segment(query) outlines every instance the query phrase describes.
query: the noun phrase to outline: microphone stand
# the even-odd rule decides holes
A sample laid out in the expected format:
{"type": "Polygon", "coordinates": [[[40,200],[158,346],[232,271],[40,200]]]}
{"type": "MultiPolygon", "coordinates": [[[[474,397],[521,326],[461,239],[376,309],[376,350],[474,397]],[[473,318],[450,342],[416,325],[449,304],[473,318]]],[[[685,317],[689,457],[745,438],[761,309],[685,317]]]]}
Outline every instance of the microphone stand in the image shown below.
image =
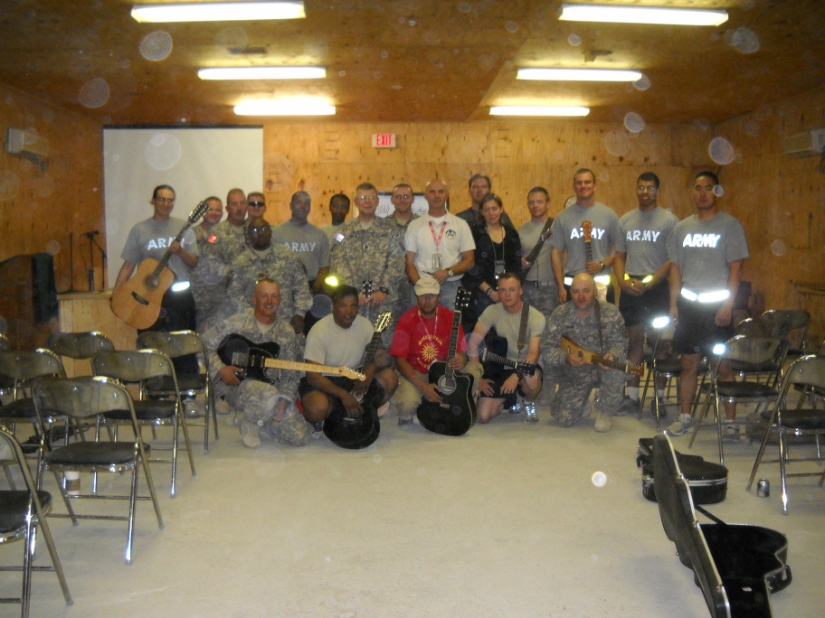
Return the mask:
{"type": "Polygon", "coordinates": [[[73,251],[73,233],[70,232],[69,237],[69,241],[70,251],[69,255],[70,269],[70,288],[65,292],[71,293],[77,291],[74,287],[74,283],[73,251]]]}
{"type": "Polygon", "coordinates": [[[90,266],[87,273],[88,284],[90,292],[94,291],[94,247],[97,247],[100,252],[102,257],[101,260],[102,271],[101,278],[101,290],[105,290],[105,267],[107,256],[105,252],[95,239],[95,236],[99,234],[99,231],[94,230],[83,234],[90,242],[90,266]]]}

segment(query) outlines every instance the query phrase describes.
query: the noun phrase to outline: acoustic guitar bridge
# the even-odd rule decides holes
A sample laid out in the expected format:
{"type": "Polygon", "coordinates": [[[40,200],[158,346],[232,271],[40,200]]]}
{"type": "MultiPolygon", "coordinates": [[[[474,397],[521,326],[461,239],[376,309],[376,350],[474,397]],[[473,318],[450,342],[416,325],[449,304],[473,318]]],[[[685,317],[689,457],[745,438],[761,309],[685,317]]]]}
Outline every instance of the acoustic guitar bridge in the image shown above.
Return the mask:
{"type": "Polygon", "coordinates": [[[131,294],[134,299],[139,303],[145,306],[146,306],[150,304],[149,302],[134,291],[132,291],[131,294]]]}

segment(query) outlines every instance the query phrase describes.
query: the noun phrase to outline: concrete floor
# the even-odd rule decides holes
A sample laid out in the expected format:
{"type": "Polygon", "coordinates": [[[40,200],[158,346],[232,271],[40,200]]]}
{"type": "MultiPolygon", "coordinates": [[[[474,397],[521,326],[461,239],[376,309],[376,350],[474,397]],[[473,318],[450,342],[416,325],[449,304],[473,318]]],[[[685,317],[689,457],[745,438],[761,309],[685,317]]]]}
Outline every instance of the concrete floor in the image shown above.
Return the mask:
{"type": "MultiPolygon", "coordinates": [[[[149,503],[139,502],[133,565],[123,562],[125,524],[84,520],[75,529],[67,519],[49,519],[75,603],[66,608],[53,573],[35,573],[32,615],[57,617],[170,616],[247,618],[285,616],[344,618],[387,617],[585,617],[608,616],[689,618],[708,615],[703,596],[663,533],[656,505],[643,499],[635,461],[637,438],[655,434],[652,418],[620,417],[609,434],[594,434],[590,424],[561,430],[541,408],[539,425],[526,425],[520,416],[503,416],[458,438],[437,436],[416,425],[402,429],[386,418],[378,441],[365,451],[343,451],[322,438],[303,448],[286,448],[267,442],[257,452],[242,448],[237,430],[221,424],[222,436],[206,458],[196,446],[197,477],[181,464],[177,499],[168,498],[168,466],[152,464],[166,528],[159,531],[149,503]],[[591,480],[597,470],[606,474],[607,483],[599,488],[591,480]]],[[[822,617],[825,605],[822,565],[825,554],[825,493],[812,478],[792,481],[791,515],[782,516],[777,467],[764,468],[759,476],[771,479],[772,495],[764,500],[744,490],[757,447],[744,441],[726,448],[730,479],[727,501],[708,508],[723,520],[768,526],[788,535],[793,584],[772,597],[775,617],[822,617]]],[[[691,452],[715,459],[715,433],[704,429],[691,452]]],[[[0,595],[16,594],[19,576],[5,573],[0,580],[0,595]]],[[[18,542],[0,551],[3,564],[23,550],[18,542]]],[[[103,482],[125,488],[125,479],[114,476],[103,482]]],[[[675,448],[687,452],[687,438],[676,438],[675,448]]],[[[4,605],[0,615],[15,615],[16,607],[4,605]]],[[[48,554],[41,548],[37,563],[45,564],[48,554]]],[[[44,487],[56,493],[52,476],[44,487]]]]}

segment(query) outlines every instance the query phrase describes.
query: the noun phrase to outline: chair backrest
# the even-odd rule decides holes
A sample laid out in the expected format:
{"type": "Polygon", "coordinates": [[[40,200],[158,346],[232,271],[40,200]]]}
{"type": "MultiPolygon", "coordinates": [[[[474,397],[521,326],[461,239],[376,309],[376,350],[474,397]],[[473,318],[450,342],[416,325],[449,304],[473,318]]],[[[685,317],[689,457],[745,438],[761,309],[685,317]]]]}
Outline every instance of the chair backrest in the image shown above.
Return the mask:
{"type": "Polygon", "coordinates": [[[785,374],[783,381],[783,393],[792,385],[810,386],[820,389],[825,389],[825,358],[820,356],[808,355],[797,360],[789,367],[785,374]]]}
{"type": "Polygon", "coordinates": [[[725,343],[725,351],[722,358],[752,365],[754,370],[758,370],[760,366],[769,363],[776,366],[776,370],[768,384],[773,386],[778,382],[781,369],[789,348],[788,339],[776,337],[756,337],[744,335],[736,335],[725,343]]]}
{"type": "Polygon", "coordinates": [[[196,332],[189,330],[182,331],[164,332],[158,331],[147,331],[142,333],[138,336],[137,343],[137,348],[150,348],[160,350],[172,358],[190,354],[204,354],[204,345],[200,337],[196,332]]]}
{"type": "Polygon", "coordinates": [[[735,331],[735,335],[744,335],[754,337],[764,337],[779,336],[771,332],[766,322],[759,320],[755,320],[752,318],[747,318],[736,325],[735,331]]]}
{"type": "Polygon", "coordinates": [[[810,322],[810,313],[804,310],[767,310],[760,316],[760,320],[768,326],[771,336],[786,337],[784,338],[793,339],[792,343],[793,347],[802,348],[804,344],[810,322]],[[794,331],[802,331],[797,335],[791,336],[794,331]]]}
{"type": "MultiPolygon", "coordinates": [[[[27,460],[18,441],[10,431],[4,427],[0,425],[0,444],[9,448],[5,449],[0,449],[0,451],[4,450],[13,456],[10,458],[4,458],[5,461],[16,461],[19,467],[25,483],[28,490],[34,494],[36,490],[36,486],[30,471],[27,460]]],[[[38,507],[38,512],[42,512],[42,508],[38,507]]]]}
{"type": "Polygon", "coordinates": [[[65,372],[60,358],[51,351],[43,348],[39,348],[35,350],[0,352],[0,374],[21,383],[43,376],[52,376],[65,377],[65,372]]]}
{"type": "Polygon", "coordinates": [[[116,379],[128,383],[136,383],[156,377],[170,376],[175,377],[174,367],[168,355],[155,349],[144,349],[133,351],[114,351],[96,355],[92,360],[92,368],[95,376],[103,376],[116,379]]]}
{"type": "Polygon", "coordinates": [[[36,381],[32,389],[32,394],[38,414],[42,419],[48,416],[65,415],[80,419],[86,418],[114,410],[130,410],[136,431],[137,425],[134,415],[134,409],[131,396],[122,384],[115,380],[103,377],[80,377],[78,378],[43,378],[36,381]]]}
{"type": "Polygon", "coordinates": [[[90,359],[97,354],[114,350],[114,345],[108,337],[100,332],[90,331],[91,332],[68,333],[52,333],[47,340],[47,347],[60,356],[68,357],[76,360],[85,359],[90,359]]]}

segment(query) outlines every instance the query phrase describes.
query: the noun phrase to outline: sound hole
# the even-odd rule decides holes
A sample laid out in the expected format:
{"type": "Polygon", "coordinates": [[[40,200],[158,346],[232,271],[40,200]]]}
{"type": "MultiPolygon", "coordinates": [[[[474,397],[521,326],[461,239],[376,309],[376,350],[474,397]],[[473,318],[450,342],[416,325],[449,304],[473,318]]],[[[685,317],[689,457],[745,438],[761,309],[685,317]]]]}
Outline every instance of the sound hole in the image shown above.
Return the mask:
{"type": "Polygon", "coordinates": [[[448,395],[452,394],[456,389],[456,382],[454,378],[449,378],[446,376],[442,376],[438,382],[438,390],[442,392],[443,394],[448,395]]]}

